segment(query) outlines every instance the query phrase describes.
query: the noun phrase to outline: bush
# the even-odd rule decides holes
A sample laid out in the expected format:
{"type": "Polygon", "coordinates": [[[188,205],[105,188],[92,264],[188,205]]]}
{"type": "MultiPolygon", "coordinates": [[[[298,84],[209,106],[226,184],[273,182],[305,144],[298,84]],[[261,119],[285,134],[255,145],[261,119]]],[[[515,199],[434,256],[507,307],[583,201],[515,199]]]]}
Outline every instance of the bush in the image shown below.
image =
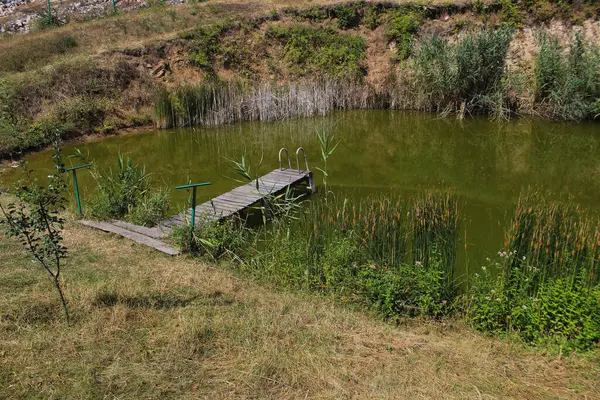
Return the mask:
{"type": "Polygon", "coordinates": [[[294,72],[300,75],[306,75],[310,73],[322,73],[333,76],[355,77],[362,76],[363,72],[360,63],[365,57],[366,46],[364,40],[358,36],[338,33],[334,30],[296,25],[289,27],[269,26],[266,33],[267,37],[280,40],[284,46],[284,58],[294,72]]]}
{"type": "Polygon", "coordinates": [[[483,269],[484,273],[477,277],[472,287],[473,303],[470,313],[471,323],[476,329],[494,334],[516,334],[528,344],[560,346],[563,350],[586,350],[596,345],[600,338],[600,285],[589,286],[589,273],[584,269],[574,275],[565,277],[555,276],[544,276],[544,269],[529,264],[523,260],[517,259],[514,252],[501,252],[503,258],[500,262],[483,269]],[[487,268],[499,269],[498,276],[493,276],[487,268]]]}
{"type": "Polygon", "coordinates": [[[78,96],[64,100],[57,104],[51,116],[54,121],[67,127],[70,132],[91,132],[94,127],[102,125],[106,111],[105,101],[89,97],[78,96]]]}
{"type": "Polygon", "coordinates": [[[335,15],[339,21],[337,21],[339,29],[348,29],[358,27],[360,23],[360,17],[359,10],[357,5],[349,4],[339,4],[335,9],[335,15]]]}
{"type": "Polygon", "coordinates": [[[382,22],[381,19],[378,8],[375,6],[371,6],[366,9],[365,14],[363,20],[365,26],[370,29],[373,30],[380,26],[382,22]]]}
{"type": "Polygon", "coordinates": [[[389,41],[395,42],[396,48],[396,58],[399,60],[404,60],[411,56],[413,49],[414,40],[415,36],[419,31],[423,18],[422,14],[415,11],[410,11],[406,9],[399,9],[392,17],[388,24],[387,36],[389,41]]]}

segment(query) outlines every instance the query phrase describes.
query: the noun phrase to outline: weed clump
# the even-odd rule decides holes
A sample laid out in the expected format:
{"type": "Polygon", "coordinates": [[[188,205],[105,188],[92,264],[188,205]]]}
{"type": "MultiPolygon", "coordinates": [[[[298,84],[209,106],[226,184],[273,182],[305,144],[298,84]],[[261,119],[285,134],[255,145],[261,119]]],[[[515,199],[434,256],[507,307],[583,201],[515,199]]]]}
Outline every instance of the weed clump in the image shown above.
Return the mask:
{"type": "Polygon", "coordinates": [[[337,19],[338,27],[341,29],[346,29],[355,28],[359,26],[361,19],[360,11],[362,7],[358,4],[339,4],[335,9],[335,15],[337,19]]]}
{"type": "Polygon", "coordinates": [[[97,183],[97,194],[90,206],[90,214],[94,217],[102,220],[126,218],[136,224],[144,226],[153,226],[165,218],[165,214],[169,206],[168,189],[154,189],[149,175],[144,168],[140,168],[134,164],[131,158],[120,155],[117,170],[108,169],[108,171],[94,170],[92,174],[97,183]]]}

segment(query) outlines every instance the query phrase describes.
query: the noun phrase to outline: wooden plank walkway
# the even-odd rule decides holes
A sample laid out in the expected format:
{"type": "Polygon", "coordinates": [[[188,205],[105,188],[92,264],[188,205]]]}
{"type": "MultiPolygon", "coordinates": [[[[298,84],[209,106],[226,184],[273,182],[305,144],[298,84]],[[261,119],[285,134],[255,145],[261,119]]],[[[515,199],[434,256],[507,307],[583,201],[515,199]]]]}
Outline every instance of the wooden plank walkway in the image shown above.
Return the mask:
{"type": "MultiPolygon", "coordinates": [[[[163,242],[144,234],[127,229],[117,225],[117,223],[122,224],[122,221],[115,221],[112,223],[97,221],[81,220],[80,223],[86,226],[121,235],[138,243],[155,248],[155,249],[172,256],[180,254],[180,252],[163,242]]],[[[134,226],[138,228],[149,229],[154,229],[152,228],[146,228],[126,223],[124,223],[130,226],[134,226]]],[[[168,236],[165,233],[164,237],[168,236]]]]}
{"type": "MultiPolygon", "coordinates": [[[[225,219],[237,214],[257,203],[270,195],[276,195],[285,192],[288,188],[303,183],[307,183],[314,191],[314,185],[311,171],[284,168],[275,170],[249,183],[239,187],[197,206],[196,207],[196,224],[200,224],[207,221],[216,221],[225,219]]],[[[183,226],[191,217],[191,208],[186,211],[185,216],[183,213],[176,215],[161,222],[156,228],[164,231],[169,230],[176,226],[183,226]]]]}
{"type": "MultiPolygon", "coordinates": [[[[313,192],[314,186],[312,172],[293,169],[278,169],[253,181],[230,191],[196,207],[196,224],[209,221],[219,221],[239,213],[271,195],[277,195],[298,184],[306,183],[313,192]]],[[[153,248],[171,256],[180,254],[180,251],[160,240],[168,237],[172,228],[176,226],[183,226],[189,220],[191,213],[191,208],[182,213],[174,216],[163,221],[157,226],[150,228],[140,226],[123,221],[116,221],[106,222],[83,220],[79,221],[83,225],[120,235],[136,242],[153,248]]]]}

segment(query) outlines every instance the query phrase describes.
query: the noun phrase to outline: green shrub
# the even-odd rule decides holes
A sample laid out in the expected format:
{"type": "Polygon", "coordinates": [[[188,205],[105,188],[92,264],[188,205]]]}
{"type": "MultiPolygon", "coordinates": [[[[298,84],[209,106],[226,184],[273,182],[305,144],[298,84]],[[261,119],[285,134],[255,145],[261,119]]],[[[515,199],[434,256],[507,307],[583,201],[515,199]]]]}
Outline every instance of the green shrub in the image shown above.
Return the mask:
{"type": "Polygon", "coordinates": [[[494,334],[516,334],[528,344],[560,346],[563,350],[586,350],[596,345],[600,337],[600,285],[589,286],[589,273],[584,269],[574,275],[565,277],[553,276],[544,276],[544,269],[529,264],[524,260],[516,258],[515,252],[501,252],[502,261],[489,267],[500,271],[494,277],[486,267],[483,274],[477,277],[472,287],[473,304],[470,310],[470,320],[475,329],[494,334]]]}
{"type": "Polygon", "coordinates": [[[335,9],[335,15],[337,19],[338,27],[341,29],[348,29],[358,27],[361,19],[359,11],[357,5],[351,4],[339,4],[335,9]]]}
{"type": "Polygon", "coordinates": [[[500,13],[500,17],[503,23],[512,27],[519,27],[521,20],[521,16],[519,11],[519,7],[516,0],[500,0],[500,7],[501,5],[500,13]]]}
{"type": "Polygon", "coordinates": [[[201,26],[192,31],[186,32],[182,37],[187,40],[190,51],[189,59],[192,64],[212,72],[212,66],[215,57],[219,51],[220,47],[220,39],[223,33],[230,29],[231,25],[229,24],[218,24],[210,27],[203,27],[201,26]]]}
{"type": "Polygon", "coordinates": [[[59,123],[69,127],[71,131],[88,132],[92,131],[94,127],[102,125],[106,111],[105,100],[88,97],[77,96],[65,100],[57,104],[54,110],[52,117],[59,123]]]}
{"type": "Polygon", "coordinates": [[[362,76],[363,72],[360,63],[365,57],[366,44],[360,36],[338,33],[332,29],[315,28],[306,26],[296,25],[289,27],[269,26],[266,33],[268,38],[278,39],[284,46],[284,58],[292,70],[299,75],[305,75],[311,73],[323,73],[329,75],[350,77],[362,76]]]}
{"type": "Polygon", "coordinates": [[[34,20],[33,25],[34,30],[40,31],[60,26],[61,23],[56,14],[51,12],[46,11],[41,13],[38,19],[34,20]]]}
{"type": "Polygon", "coordinates": [[[389,41],[395,42],[396,48],[396,58],[399,60],[404,60],[412,55],[415,37],[418,33],[424,17],[418,12],[405,9],[399,9],[392,17],[388,23],[387,36],[389,41]]]}
{"type": "Polygon", "coordinates": [[[373,30],[379,27],[382,23],[381,17],[378,8],[375,6],[371,6],[366,8],[364,17],[363,18],[363,22],[366,27],[373,30]]]}

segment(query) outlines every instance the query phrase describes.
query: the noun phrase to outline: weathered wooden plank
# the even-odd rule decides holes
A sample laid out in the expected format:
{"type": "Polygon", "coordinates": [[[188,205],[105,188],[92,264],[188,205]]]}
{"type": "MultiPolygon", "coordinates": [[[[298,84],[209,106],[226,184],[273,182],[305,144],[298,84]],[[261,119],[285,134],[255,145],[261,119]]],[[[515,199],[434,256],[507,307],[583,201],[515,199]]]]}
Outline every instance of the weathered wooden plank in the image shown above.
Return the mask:
{"type": "Polygon", "coordinates": [[[157,228],[150,228],[137,225],[128,222],[122,221],[114,220],[110,223],[130,231],[139,233],[156,239],[160,239],[168,237],[169,235],[157,228]]]}
{"type": "Polygon", "coordinates": [[[212,201],[216,200],[222,202],[237,204],[241,206],[247,206],[259,200],[255,198],[246,198],[241,192],[240,194],[236,193],[231,193],[231,192],[226,195],[223,195],[216,198],[212,201]]]}
{"type": "Polygon", "coordinates": [[[218,198],[225,199],[233,199],[246,202],[246,203],[251,204],[254,202],[259,201],[262,196],[258,195],[252,195],[242,191],[232,191],[218,197],[218,198]]]}
{"type": "Polygon", "coordinates": [[[106,222],[82,220],[81,219],[80,223],[86,226],[117,234],[132,240],[140,244],[146,245],[164,253],[172,256],[180,254],[180,252],[163,242],[139,233],[130,231],[118,226],[106,222]]]}
{"type": "MultiPolygon", "coordinates": [[[[253,181],[234,189],[196,207],[197,222],[202,222],[202,220],[222,220],[240,212],[258,202],[267,196],[279,194],[284,191],[289,187],[309,180],[310,171],[299,171],[295,169],[285,169],[281,170],[277,169],[253,181]]],[[[170,227],[184,224],[185,220],[177,216],[166,220],[160,225],[170,227]]],[[[186,214],[190,217],[191,211],[187,209],[186,214]]]]}

